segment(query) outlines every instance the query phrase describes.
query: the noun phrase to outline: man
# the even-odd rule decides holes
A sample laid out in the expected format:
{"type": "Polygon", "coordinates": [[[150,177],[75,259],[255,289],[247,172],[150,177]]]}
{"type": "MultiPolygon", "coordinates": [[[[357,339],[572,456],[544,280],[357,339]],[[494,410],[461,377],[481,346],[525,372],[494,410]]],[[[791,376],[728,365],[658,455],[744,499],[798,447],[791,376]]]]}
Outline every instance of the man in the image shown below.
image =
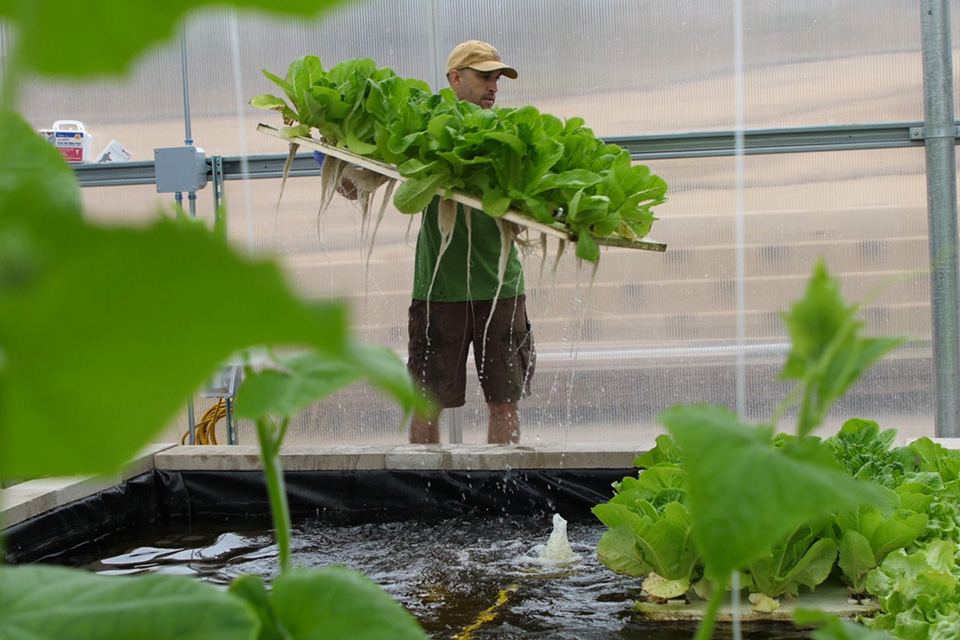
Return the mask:
{"type": "MultiPolygon", "coordinates": [[[[450,244],[440,257],[439,198],[435,198],[423,215],[417,243],[413,292],[409,315],[408,368],[414,378],[435,397],[441,410],[465,405],[467,351],[472,346],[480,382],[489,411],[488,443],[515,443],[519,441],[519,417],[517,402],[528,393],[535,360],[533,338],[525,309],[524,278],[516,246],[511,243],[505,274],[501,282],[498,276],[501,248],[501,231],[494,219],[479,211],[467,212],[460,206],[450,244]]],[[[488,109],[494,105],[501,77],[517,79],[517,71],[502,61],[494,46],[473,39],[454,48],[447,59],[446,78],[458,98],[488,109]]],[[[414,415],[410,425],[411,443],[439,443],[439,413],[430,416],[414,415]]]]}

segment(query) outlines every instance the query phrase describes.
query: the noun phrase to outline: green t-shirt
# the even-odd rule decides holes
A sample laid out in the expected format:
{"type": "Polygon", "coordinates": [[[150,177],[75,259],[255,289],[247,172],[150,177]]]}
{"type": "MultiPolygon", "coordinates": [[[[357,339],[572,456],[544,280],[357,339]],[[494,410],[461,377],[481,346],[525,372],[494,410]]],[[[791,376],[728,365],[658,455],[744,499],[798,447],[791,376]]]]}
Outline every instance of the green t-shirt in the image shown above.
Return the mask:
{"type": "MultiPolygon", "coordinates": [[[[469,212],[470,230],[467,225],[467,215],[462,205],[458,205],[455,227],[450,244],[444,253],[434,280],[434,271],[441,243],[441,233],[439,227],[439,197],[436,197],[424,212],[416,249],[413,299],[438,302],[487,301],[497,297],[498,271],[501,248],[501,234],[495,220],[481,211],[473,210],[469,212]],[[469,282],[467,264],[468,254],[470,259],[469,282]]],[[[498,299],[512,298],[524,293],[523,273],[516,246],[511,242],[509,257],[498,299]]]]}

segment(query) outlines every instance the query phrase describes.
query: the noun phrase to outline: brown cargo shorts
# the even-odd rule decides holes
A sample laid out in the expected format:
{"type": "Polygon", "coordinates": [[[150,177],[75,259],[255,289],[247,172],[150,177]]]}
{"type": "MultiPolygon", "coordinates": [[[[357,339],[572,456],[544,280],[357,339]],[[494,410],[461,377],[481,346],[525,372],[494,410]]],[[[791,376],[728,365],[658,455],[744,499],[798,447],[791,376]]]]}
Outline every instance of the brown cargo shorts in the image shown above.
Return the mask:
{"type": "Polygon", "coordinates": [[[492,301],[432,302],[413,300],[409,310],[408,370],[425,391],[429,392],[443,409],[465,405],[466,371],[469,350],[472,344],[476,369],[487,403],[504,403],[515,402],[530,394],[530,380],[534,372],[535,352],[532,333],[525,306],[525,295],[499,300],[494,308],[492,301]],[[493,319],[487,328],[487,321],[493,307],[493,319]]]}

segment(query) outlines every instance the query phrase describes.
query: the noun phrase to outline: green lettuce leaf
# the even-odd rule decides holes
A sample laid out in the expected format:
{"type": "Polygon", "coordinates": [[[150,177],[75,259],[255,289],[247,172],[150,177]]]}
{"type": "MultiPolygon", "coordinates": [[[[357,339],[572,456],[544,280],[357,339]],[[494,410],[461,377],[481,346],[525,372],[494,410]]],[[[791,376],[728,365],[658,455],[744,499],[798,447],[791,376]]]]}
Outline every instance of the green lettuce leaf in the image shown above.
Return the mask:
{"type": "Polygon", "coordinates": [[[726,408],[695,405],[676,407],[659,416],[679,446],[688,476],[688,502],[694,525],[693,538],[703,556],[711,578],[724,579],[735,570],[743,568],[762,557],[789,532],[800,524],[861,503],[879,503],[883,499],[875,488],[851,478],[837,469],[824,466],[818,452],[779,450],[772,445],[772,432],[769,428],[747,426],[726,408]]]}

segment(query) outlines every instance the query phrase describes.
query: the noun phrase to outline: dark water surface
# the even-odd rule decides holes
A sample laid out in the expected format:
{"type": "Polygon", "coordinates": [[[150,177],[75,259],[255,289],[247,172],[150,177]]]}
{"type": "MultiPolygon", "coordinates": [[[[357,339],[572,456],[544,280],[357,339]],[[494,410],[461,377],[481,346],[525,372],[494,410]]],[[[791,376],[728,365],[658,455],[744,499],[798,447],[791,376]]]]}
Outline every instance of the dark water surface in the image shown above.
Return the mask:
{"type": "MultiPolygon", "coordinates": [[[[632,601],[640,595],[640,581],[615,574],[596,561],[596,545],[605,528],[595,521],[571,522],[567,524],[568,540],[579,561],[565,566],[539,558],[554,526],[550,517],[512,518],[487,515],[464,515],[445,520],[417,520],[344,526],[312,521],[294,526],[293,559],[297,567],[320,567],[337,563],[358,570],[377,583],[415,615],[432,639],[450,639],[476,623],[483,612],[497,613],[469,634],[470,639],[542,639],[601,640],[616,638],[635,640],[676,640],[694,637],[694,626],[640,622],[631,613],[632,601]],[[507,600],[493,609],[502,593],[507,600]]],[[[186,533],[181,526],[177,531],[153,530],[148,541],[130,538],[62,561],[102,574],[166,573],[191,575],[223,586],[242,574],[256,574],[269,581],[278,571],[275,547],[269,529],[227,531],[194,528],[186,533]]],[[[743,637],[752,640],[790,640],[809,638],[809,634],[783,625],[744,626],[743,637]]],[[[714,638],[731,638],[729,625],[720,625],[714,638]]]]}

